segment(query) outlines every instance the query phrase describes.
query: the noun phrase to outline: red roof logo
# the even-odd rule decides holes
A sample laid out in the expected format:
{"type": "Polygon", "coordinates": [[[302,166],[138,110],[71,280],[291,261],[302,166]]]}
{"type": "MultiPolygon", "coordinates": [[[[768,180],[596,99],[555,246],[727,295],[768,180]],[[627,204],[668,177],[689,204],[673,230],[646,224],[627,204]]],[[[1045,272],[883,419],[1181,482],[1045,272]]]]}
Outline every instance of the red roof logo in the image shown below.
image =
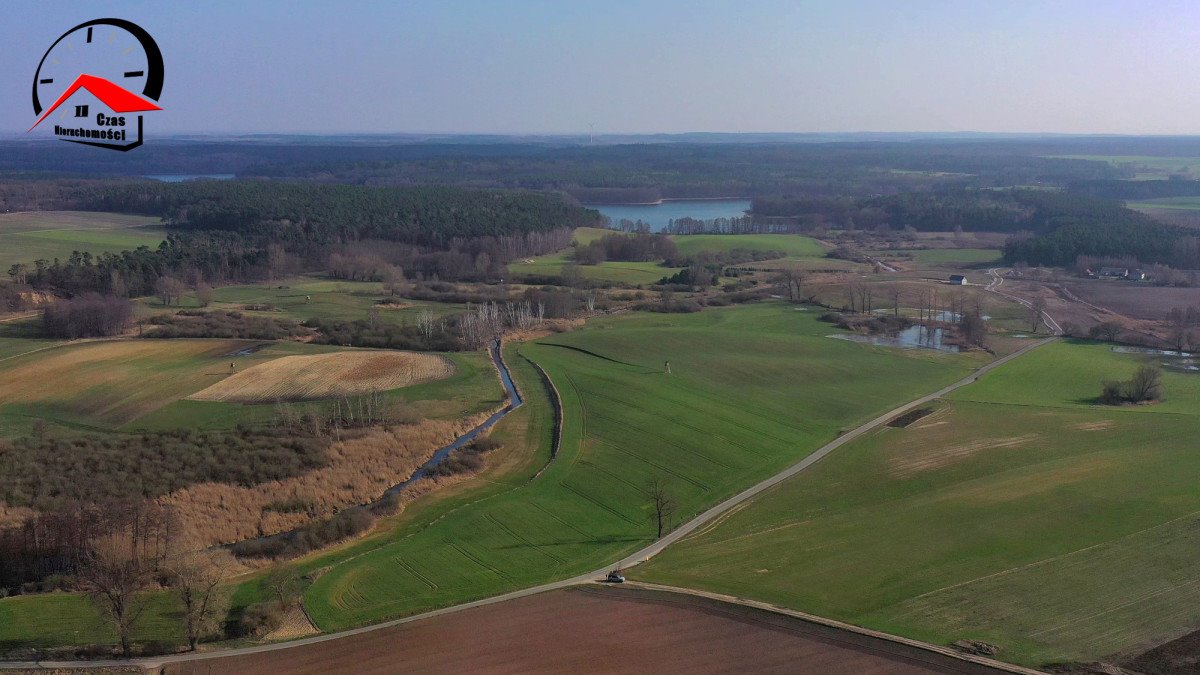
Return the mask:
{"type": "Polygon", "coordinates": [[[105,105],[116,113],[125,113],[161,110],[159,106],[103,78],[85,74],[81,74],[38,119],[29,131],[33,129],[78,90],[82,88],[93,94],[105,105]]]}

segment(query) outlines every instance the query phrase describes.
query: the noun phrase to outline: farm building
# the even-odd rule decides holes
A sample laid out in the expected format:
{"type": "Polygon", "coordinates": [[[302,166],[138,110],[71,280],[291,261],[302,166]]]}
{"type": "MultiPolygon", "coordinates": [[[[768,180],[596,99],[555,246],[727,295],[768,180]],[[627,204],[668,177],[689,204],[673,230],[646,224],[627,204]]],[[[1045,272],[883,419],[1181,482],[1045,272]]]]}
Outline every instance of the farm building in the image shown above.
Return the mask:
{"type": "Polygon", "coordinates": [[[1138,269],[1132,269],[1126,278],[1133,280],[1139,281],[1147,279],[1147,275],[1144,270],[1138,269]]]}
{"type": "Polygon", "coordinates": [[[1114,267],[1102,267],[1098,275],[1102,278],[1127,278],[1129,274],[1128,268],[1114,267]]]}
{"type": "Polygon", "coordinates": [[[949,275],[949,283],[952,285],[967,285],[968,283],[966,277],[963,275],[949,275]]]}

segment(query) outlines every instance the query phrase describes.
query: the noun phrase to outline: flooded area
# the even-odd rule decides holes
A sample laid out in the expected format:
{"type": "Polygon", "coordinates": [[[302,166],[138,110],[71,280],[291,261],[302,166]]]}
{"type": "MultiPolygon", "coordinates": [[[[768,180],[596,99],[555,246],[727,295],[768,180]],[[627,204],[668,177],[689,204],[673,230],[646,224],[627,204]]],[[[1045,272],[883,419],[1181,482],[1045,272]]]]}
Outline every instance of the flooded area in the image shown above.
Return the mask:
{"type": "Polygon", "coordinates": [[[866,344],[902,348],[921,348],[953,353],[959,352],[959,346],[945,343],[946,334],[944,328],[931,328],[918,324],[903,330],[894,335],[865,335],[852,333],[832,335],[828,337],[866,344]]]}
{"type": "Polygon", "coordinates": [[[1168,371],[1192,374],[1200,373],[1200,364],[1197,364],[1195,354],[1187,352],[1140,347],[1122,346],[1112,347],[1112,352],[1147,356],[1168,371]]]}

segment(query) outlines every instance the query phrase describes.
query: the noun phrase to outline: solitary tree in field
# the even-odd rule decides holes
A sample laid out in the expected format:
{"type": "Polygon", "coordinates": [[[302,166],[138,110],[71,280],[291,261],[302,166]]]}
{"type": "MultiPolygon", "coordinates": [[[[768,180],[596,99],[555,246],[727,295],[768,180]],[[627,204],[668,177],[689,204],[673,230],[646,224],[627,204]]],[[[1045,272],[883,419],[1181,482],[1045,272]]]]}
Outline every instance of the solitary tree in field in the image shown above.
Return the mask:
{"type": "Polygon", "coordinates": [[[661,538],[668,527],[670,519],[677,509],[677,502],[662,479],[656,476],[648,480],[644,494],[652,506],[654,519],[657,527],[657,538],[661,538]]]}
{"type": "Polygon", "coordinates": [[[195,294],[198,302],[201,307],[207,307],[213,302],[213,290],[211,286],[203,281],[196,284],[195,290],[195,294]]]}

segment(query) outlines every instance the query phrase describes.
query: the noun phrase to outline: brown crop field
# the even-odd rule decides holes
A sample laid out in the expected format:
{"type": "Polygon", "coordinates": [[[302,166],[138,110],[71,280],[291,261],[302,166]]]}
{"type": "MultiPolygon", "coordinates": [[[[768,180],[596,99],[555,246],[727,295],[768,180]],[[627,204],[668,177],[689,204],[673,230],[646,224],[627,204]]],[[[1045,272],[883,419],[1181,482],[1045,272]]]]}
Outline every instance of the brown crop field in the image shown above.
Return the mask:
{"type": "Polygon", "coordinates": [[[1172,308],[1200,307],[1200,288],[1158,287],[1143,283],[1134,283],[1119,281],[1095,280],[1079,280],[1066,283],[1070,291],[1085,301],[1135,319],[1150,320],[1163,320],[1172,308]]]}
{"type": "Polygon", "coordinates": [[[660,672],[791,672],[864,674],[993,673],[992,669],[912,647],[834,629],[751,608],[686,595],[631,589],[588,587],[535,595],[313,644],[241,656],[167,664],[163,671],[172,675],[234,672],[248,674],[355,672],[360,673],[426,672],[545,673],[588,672],[629,673],[660,672]]]}
{"type": "Polygon", "coordinates": [[[193,400],[244,403],[308,400],[354,395],[377,391],[384,391],[449,377],[453,371],[453,363],[437,355],[390,351],[346,351],[326,354],[285,356],[236,373],[188,398],[193,400]]]}

